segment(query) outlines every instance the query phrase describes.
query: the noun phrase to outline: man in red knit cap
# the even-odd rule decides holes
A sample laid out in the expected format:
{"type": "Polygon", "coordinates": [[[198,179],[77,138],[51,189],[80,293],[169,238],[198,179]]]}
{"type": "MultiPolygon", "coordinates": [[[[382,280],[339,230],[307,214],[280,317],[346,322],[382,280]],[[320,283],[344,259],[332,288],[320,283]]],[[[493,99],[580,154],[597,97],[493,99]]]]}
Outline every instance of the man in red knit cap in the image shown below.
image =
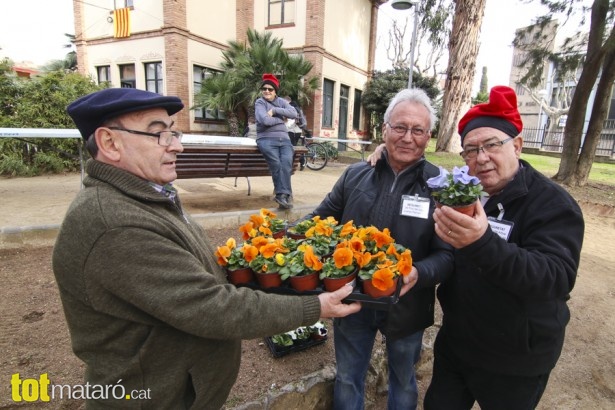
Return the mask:
{"type": "Polygon", "coordinates": [[[583,215],[575,200],[563,189],[520,159],[522,147],[522,124],[514,91],[510,87],[496,86],[490,92],[489,102],[472,107],[460,121],[458,129],[463,147],[461,154],[469,168],[470,174],[478,177],[488,195],[475,205],[475,216],[469,217],[446,206],[434,212],[436,235],[455,248],[455,273],[438,287],[438,296],[443,312],[443,323],[435,342],[433,376],[424,401],[424,409],[470,409],[476,401],[482,409],[532,409],[537,406],[562,349],[565,330],[571,316],[566,302],[575,283],[584,231],[583,215]]]}

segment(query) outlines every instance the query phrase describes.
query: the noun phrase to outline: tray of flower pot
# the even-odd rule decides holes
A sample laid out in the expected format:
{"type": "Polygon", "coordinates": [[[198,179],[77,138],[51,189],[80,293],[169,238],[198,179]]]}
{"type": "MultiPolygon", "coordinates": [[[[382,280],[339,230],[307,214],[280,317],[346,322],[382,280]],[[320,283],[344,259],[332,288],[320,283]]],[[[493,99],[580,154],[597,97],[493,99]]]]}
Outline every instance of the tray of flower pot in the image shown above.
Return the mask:
{"type": "Polygon", "coordinates": [[[270,350],[273,356],[277,358],[292,353],[302,351],[315,346],[325,343],[327,339],[327,335],[328,331],[325,323],[320,320],[311,326],[303,326],[288,332],[279,334],[265,338],[265,342],[270,350]]]}
{"type": "MultiPolygon", "coordinates": [[[[389,296],[374,297],[364,293],[362,280],[355,278],[351,283],[354,288],[352,293],[342,301],[349,303],[352,302],[361,302],[362,307],[380,310],[389,310],[392,306],[398,302],[401,288],[403,283],[401,279],[397,281],[395,292],[389,296]]],[[[324,284],[321,282],[316,288],[308,290],[297,290],[292,287],[288,280],[281,282],[280,286],[263,287],[256,281],[251,281],[235,285],[238,287],[244,286],[252,289],[259,290],[270,293],[289,295],[317,295],[326,291],[324,284]]]]}
{"type": "Polygon", "coordinates": [[[311,338],[303,340],[295,341],[291,346],[285,346],[274,343],[273,337],[266,337],[265,342],[274,357],[277,358],[288,355],[288,354],[303,351],[312,347],[320,345],[327,341],[327,336],[319,338],[311,338]]]}

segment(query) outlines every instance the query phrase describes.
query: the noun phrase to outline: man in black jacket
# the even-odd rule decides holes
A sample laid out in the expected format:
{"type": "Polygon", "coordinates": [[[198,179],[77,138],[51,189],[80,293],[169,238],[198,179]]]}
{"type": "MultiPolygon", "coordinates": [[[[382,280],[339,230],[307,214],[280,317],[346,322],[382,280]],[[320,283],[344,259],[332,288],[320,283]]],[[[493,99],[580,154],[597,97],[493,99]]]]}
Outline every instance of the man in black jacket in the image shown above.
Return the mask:
{"type": "Polygon", "coordinates": [[[443,324],[435,341],[433,378],[425,399],[425,409],[470,409],[476,401],[482,409],[532,409],[536,407],[545,389],[549,376],[559,357],[563,345],[565,328],[570,316],[566,302],[575,283],[584,231],[583,215],[575,200],[562,188],[541,174],[520,158],[522,146],[522,123],[514,91],[510,87],[496,86],[491,90],[489,102],[472,107],[460,121],[458,129],[462,139],[463,150],[461,154],[469,168],[470,174],[478,177],[489,196],[476,204],[474,217],[463,215],[446,206],[435,211],[436,234],[455,248],[455,273],[438,288],[438,298],[443,310],[443,324]]]}
{"type": "Polygon", "coordinates": [[[353,220],[356,225],[373,225],[380,229],[389,228],[394,239],[412,251],[413,267],[409,275],[411,288],[389,311],[364,308],[358,313],[334,322],[334,337],[337,371],[334,392],[334,409],[362,409],[364,402],[364,384],[374,341],[378,330],[385,335],[389,369],[389,408],[409,409],[416,408],[418,396],[414,367],[420,356],[423,332],[434,321],[435,285],[451,274],[453,265],[452,249],[435,235],[432,216],[434,207],[425,181],[439,173],[439,169],[424,159],[424,151],[428,143],[435,120],[435,115],[428,96],[420,88],[400,91],[391,101],[384,115],[383,136],[386,147],[385,156],[373,167],[364,162],[351,165],[338,180],[332,190],[310,216],[334,217],[342,223],[353,220]]]}

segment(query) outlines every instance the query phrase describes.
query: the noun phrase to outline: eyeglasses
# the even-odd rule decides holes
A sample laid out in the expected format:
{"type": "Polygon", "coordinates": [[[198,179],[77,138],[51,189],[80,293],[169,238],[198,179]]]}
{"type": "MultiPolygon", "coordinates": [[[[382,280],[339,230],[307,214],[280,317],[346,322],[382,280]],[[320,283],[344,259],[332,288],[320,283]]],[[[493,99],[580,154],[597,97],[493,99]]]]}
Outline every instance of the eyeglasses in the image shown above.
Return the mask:
{"type": "Polygon", "coordinates": [[[488,143],[483,145],[479,147],[466,147],[460,154],[465,160],[470,159],[475,159],[478,155],[480,151],[487,153],[495,153],[499,152],[502,146],[506,143],[514,139],[512,136],[507,139],[495,142],[488,143]]]}
{"type": "Polygon", "coordinates": [[[389,123],[387,123],[395,136],[401,137],[405,136],[409,130],[411,132],[412,136],[417,137],[422,137],[426,135],[428,131],[418,127],[409,128],[404,126],[398,125],[394,126],[389,123]]]}
{"type": "Polygon", "coordinates": [[[264,91],[268,92],[272,92],[276,89],[269,87],[262,87],[261,90],[264,91]]]}
{"type": "Polygon", "coordinates": [[[109,129],[127,132],[133,134],[149,136],[158,138],[158,144],[162,146],[170,146],[172,142],[174,137],[178,139],[180,143],[183,135],[182,131],[163,131],[155,133],[152,133],[134,130],[127,129],[118,127],[108,127],[109,129]]]}

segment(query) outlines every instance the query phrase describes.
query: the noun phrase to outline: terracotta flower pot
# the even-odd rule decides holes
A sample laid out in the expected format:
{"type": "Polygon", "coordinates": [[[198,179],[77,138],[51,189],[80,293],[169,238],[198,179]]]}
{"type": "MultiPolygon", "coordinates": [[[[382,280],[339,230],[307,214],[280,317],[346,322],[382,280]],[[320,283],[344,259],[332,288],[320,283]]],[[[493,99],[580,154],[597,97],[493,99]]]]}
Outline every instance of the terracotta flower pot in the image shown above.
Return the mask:
{"type": "Polygon", "coordinates": [[[348,275],[344,277],[338,278],[326,278],[328,277],[323,278],[323,283],[326,291],[331,292],[337,290],[346,284],[354,281],[357,275],[357,270],[348,275]]]}
{"type": "Polygon", "coordinates": [[[290,231],[287,231],[286,234],[288,237],[295,240],[304,239],[306,238],[305,234],[294,233],[290,231]]]}
{"type": "MultiPolygon", "coordinates": [[[[472,204],[466,205],[461,205],[453,206],[447,205],[458,212],[472,217],[474,215],[475,209],[475,205],[473,202],[472,204]]],[[[443,205],[438,202],[436,202],[436,207],[440,209],[443,205]]]]}
{"type": "Polygon", "coordinates": [[[245,267],[247,268],[242,268],[234,270],[227,270],[227,277],[230,283],[236,285],[248,283],[254,280],[254,271],[249,267],[245,267]]]}
{"type": "Polygon", "coordinates": [[[373,286],[371,279],[362,281],[363,287],[363,293],[374,298],[386,297],[390,296],[394,294],[396,290],[399,277],[396,277],[393,281],[393,286],[385,290],[381,290],[373,286]]]}
{"type": "Polygon", "coordinates": [[[318,334],[314,333],[311,335],[311,339],[317,341],[323,340],[327,339],[327,335],[323,335],[325,336],[318,334]]]}
{"type": "Polygon", "coordinates": [[[262,288],[268,288],[277,287],[281,286],[282,282],[281,276],[280,276],[279,272],[270,272],[268,273],[256,272],[256,277],[259,284],[262,288]]]}
{"type": "Polygon", "coordinates": [[[291,276],[289,279],[291,287],[296,290],[299,291],[313,290],[318,286],[319,282],[318,272],[313,272],[306,275],[296,276],[291,276]]]}

